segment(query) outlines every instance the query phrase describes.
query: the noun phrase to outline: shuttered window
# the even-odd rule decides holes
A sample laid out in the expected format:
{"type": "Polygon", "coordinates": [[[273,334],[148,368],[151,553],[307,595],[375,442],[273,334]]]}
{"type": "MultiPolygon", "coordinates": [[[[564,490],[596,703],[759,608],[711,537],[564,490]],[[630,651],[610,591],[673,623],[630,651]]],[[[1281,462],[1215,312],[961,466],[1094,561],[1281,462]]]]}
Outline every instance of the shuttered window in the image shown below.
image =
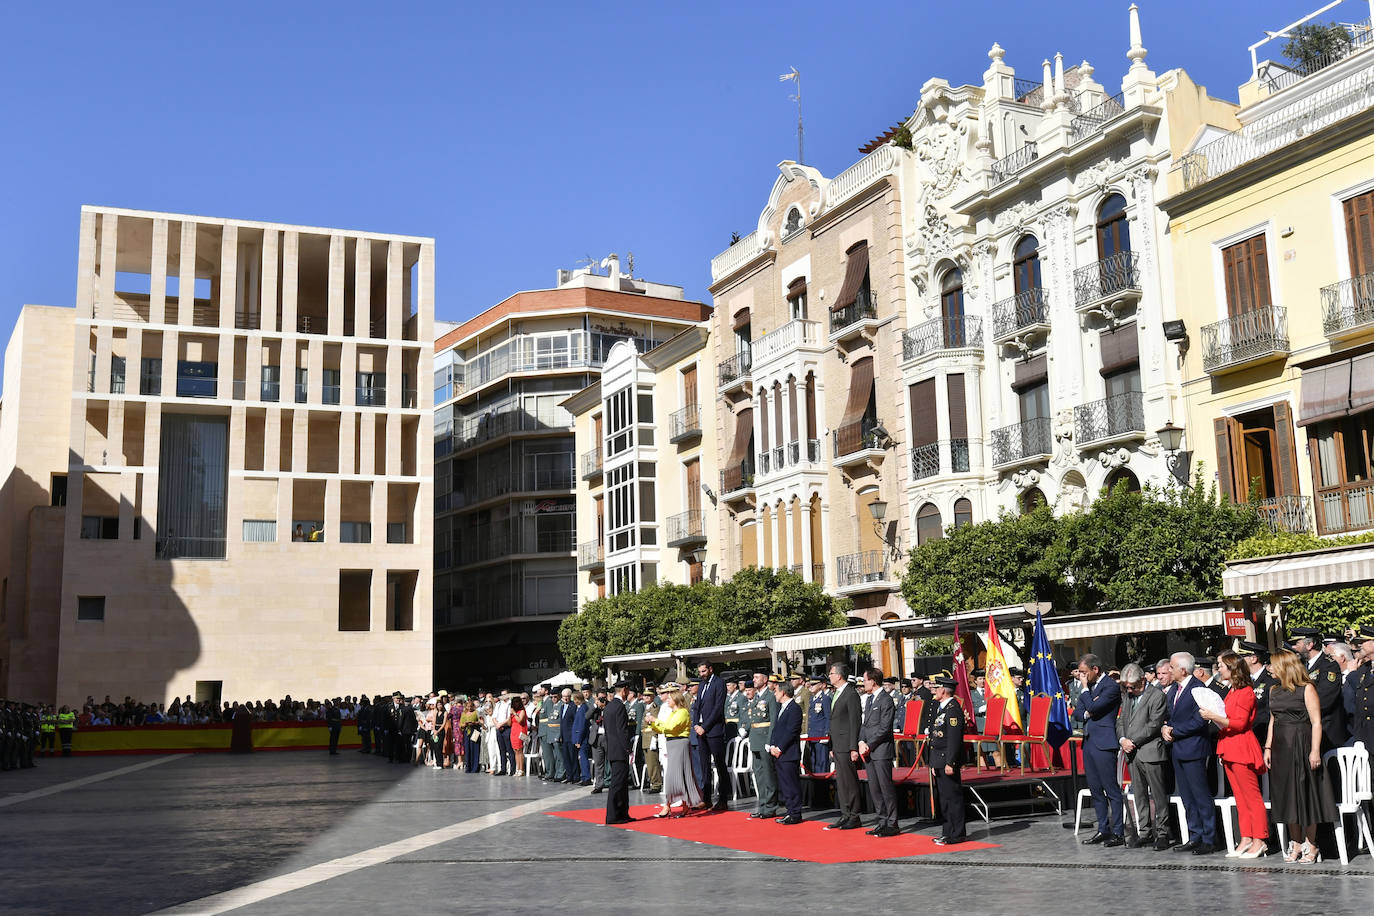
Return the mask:
{"type": "Polygon", "coordinates": [[[964,380],[963,374],[951,374],[946,376],[949,414],[949,438],[954,439],[967,439],[968,433],[967,413],[964,380]]]}
{"type": "Polygon", "coordinates": [[[1227,247],[1222,250],[1228,313],[1231,317],[1272,305],[1265,235],[1261,234],[1227,247]]]}
{"type": "Polygon", "coordinates": [[[1374,273],[1374,190],[1344,201],[1344,209],[1351,275],[1358,276],[1374,273]]]}
{"type": "Polygon", "coordinates": [[[910,395],[912,422],[913,426],[912,441],[913,446],[920,447],[935,443],[938,439],[936,396],[936,383],[934,378],[920,381],[910,387],[910,395]]]}

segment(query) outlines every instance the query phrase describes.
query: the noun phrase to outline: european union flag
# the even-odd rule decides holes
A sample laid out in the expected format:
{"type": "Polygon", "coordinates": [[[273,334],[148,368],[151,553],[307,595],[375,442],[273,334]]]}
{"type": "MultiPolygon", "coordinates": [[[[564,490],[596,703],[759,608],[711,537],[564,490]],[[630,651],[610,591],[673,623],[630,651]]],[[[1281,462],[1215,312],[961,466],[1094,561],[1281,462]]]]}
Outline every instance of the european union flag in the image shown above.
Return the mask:
{"type": "Polygon", "coordinates": [[[1031,652],[1028,667],[1029,683],[1032,696],[1047,696],[1051,698],[1051,704],[1046,740],[1054,747],[1058,749],[1072,734],[1067,702],[1044,626],[1041,612],[1037,609],[1031,652]]]}

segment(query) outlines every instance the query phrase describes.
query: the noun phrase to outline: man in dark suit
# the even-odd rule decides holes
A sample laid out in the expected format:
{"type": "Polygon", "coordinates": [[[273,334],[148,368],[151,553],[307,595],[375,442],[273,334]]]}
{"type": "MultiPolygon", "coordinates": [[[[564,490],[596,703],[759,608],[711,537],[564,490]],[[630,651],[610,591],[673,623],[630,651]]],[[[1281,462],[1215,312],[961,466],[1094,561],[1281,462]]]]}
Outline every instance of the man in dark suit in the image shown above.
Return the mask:
{"type": "Polygon", "coordinates": [[[858,741],[861,723],[861,704],[855,687],[849,683],[849,669],[846,663],[836,663],[829,668],[829,678],[835,692],[832,696],[829,727],[836,791],[840,812],[839,820],[824,829],[855,829],[862,826],[859,815],[860,808],[859,783],[857,775],[858,754],[858,741]]]}
{"type": "Polygon", "coordinates": [[[1146,682],[1145,673],[1139,664],[1131,663],[1122,670],[1122,712],[1115,722],[1120,748],[1126,752],[1139,819],[1138,831],[1129,835],[1125,844],[1130,848],[1152,845],[1161,851],[1172,845],[1170,838],[1171,805],[1164,772],[1169,760],[1167,748],[1162,738],[1162,730],[1166,715],[1166,701],[1164,693],[1159,687],[1146,682]]]}
{"type": "Polygon", "coordinates": [[[808,738],[817,738],[825,740],[807,742],[810,753],[810,770],[815,773],[828,773],[830,769],[829,722],[832,696],[825,688],[826,680],[814,676],[811,680],[809,714],[806,718],[806,733],[808,738]]]}
{"type": "Polygon", "coordinates": [[[965,722],[960,704],[954,700],[955,679],[939,676],[936,680],[933,704],[935,711],[929,732],[928,745],[928,759],[942,819],[942,834],[933,841],[938,845],[951,845],[967,841],[962,781],[965,722]]]}
{"type": "Polygon", "coordinates": [[[1084,727],[1083,755],[1085,773],[1097,816],[1097,831],[1082,842],[1086,845],[1102,844],[1111,847],[1124,845],[1123,798],[1117,770],[1117,758],[1120,745],[1117,733],[1117,717],[1121,704],[1120,687],[1113,678],[1105,676],[1100,660],[1095,654],[1085,654],[1080,660],[1077,670],[1085,688],[1080,697],[1080,707],[1083,711],[1084,727]]]}
{"type": "Polygon", "coordinates": [[[632,736],[628,711],[624,700],[628,683],[621,679],[613,685],[613,693],[604,710],[602,718],[604,733],[605,754],[610,780],[605,823],[609,825],[628,823],[633,820],[629,815],[629,758],[632,736]]]}
{"type": "Polygon", "coordinates": [[[709,761],[702,788],[703,800],[709,803],[712,796],[712,781],[715,785],[714,811],[729,811],[730,785],[724,730],[726,693],[723,680],[715,674],[714,664],[702,661],[697,668],[701,683],[692,715],[692,724],[701,746],[703,762],[709,761]],[[714,781],[709,773],[714,769],[714,781]]]}
{"type": "Polygon", "coordinates": [[[865,766],[870,797],[877,817],[877,824],[866,833],[880,837],[895,836],[899,834],[896,796],[892,773],[894,762],[893,722],[895,710],[888,693],[883,689],[883,675],[880,669],[871,668],[864,673],[864,687],[869,696],[863,715],[858,746],[860,756],[867,761],[865,766]]]}
{"type": "Polygon", "coordinates": [[[561,706],[559,714],[560,724],[560,745],[562,762],[562,778],[555,781],[567,783],[575,783],[580,781],[580,769],[577,759],[576,737],[574,733],[574,727],[576,716],[576,707],[572,701],[572,689],[564,688],[561,693],[561,706]]]}
{"type": "Polygon", "coordinates": [[[795,689],[791,684],[779,683],[774,685],[773,694],[779,705],[775,723],[772,728],[766,751],[772,756],[781,797],[787,813],[784,817],[776,818],[775,823],[789,826],[802,823],[802,794],[800,778],[802,712],[799,705],[795,700],[795,689]]]}
{"type": "Polygon", "coordinates": [[[1161,731],[1165,740],[1171,744],[1177,793],[1183,801],[1189,833],[1189,842],[1174,849],[1200,855],[1208,855],[1215,851],[1216,839],[1215,807],[1207,776],[1207,762],[1214,754],[1209,725],[1201,716],[1192,690],[1202,685],[1193,675],[1195,660],[1191,653],[1179,652],[1170,657],[1175,681],[1167,695],[1167,723],[1161,731]]]}
{"type": "Polygon", "coordinates": [[[1346,740],[1347,727],[1342,694],[1343,681],[1339,665],[1323,651],[1322,633],[1312,628],[1295,628],[1290,631],[1292,648],[1304,659],[1318,696],[1322,723],[1322,752],[1341,746],[1346,740]]]}

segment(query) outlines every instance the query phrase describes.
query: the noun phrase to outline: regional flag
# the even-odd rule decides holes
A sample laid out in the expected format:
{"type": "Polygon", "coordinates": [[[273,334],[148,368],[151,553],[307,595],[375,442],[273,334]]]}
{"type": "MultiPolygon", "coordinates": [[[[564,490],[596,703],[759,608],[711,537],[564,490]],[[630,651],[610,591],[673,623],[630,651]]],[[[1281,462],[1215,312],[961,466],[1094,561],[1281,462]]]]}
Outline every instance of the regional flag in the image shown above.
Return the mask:
{"type": "Polygon", "coordinates": [[[1057,749],[1069,738],[1072,732],[1067,703],[1043,622],[1041,611],[1037,610],[1030,660],[1028,667],[1029,683],[1032,697],[1047,696],[1051,698],[1051,703],[1047,734],[1047,741],[1057,749]]]}
{"type": "Polygon", "coordinates": [[[989,695],[1005,698],[1006,704],[1006,712],[1004,716],[1004,723],[1009,717],[1020,730],[1024,730],[1020,712],[1019,701],[1011,677],[1010,670],[1003,654],[994,618],[989,614],[989,629],[986,648],[986,682],[989,695]]]}
{"type": "Polygon", "coordinates": [[[969,670],[964,656],[957,623],[956,622],[953,640],[953,668],[952,675],[956,683],[955,696],[972,717],[975,713],[971,697],[969,670]]]}

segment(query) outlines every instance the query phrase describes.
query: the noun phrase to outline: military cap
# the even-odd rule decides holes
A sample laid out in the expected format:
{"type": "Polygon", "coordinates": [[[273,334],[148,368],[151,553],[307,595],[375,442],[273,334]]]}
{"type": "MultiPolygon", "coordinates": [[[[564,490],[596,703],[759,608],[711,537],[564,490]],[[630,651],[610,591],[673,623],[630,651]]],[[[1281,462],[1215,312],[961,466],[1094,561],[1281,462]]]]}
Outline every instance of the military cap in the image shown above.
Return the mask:
{"type": "Polygon", "coordinates": [[[982,668],[977,669],[973,670],[972,675],[975,677],[982,676],[986,677],[986,670],[982,668]]]}
{"type": "Polygon", "coordinates": [[[1011,667],[1010,670],[1010,676],[1025,676],[1025,671],[1018,667],[1011,667]]]}
{"type": "Polygon", "coordinates": [[[1315,641],[1319,641],[1323,638],[1320,631],[1314,628],[1306,627],[1292,628],[1289,632],[1289,642],[1301,639],[1309,639],[1315,641]]]}
{"type": "Polygon", "coordinates": [[[687,681],[686,684],[687,687],[692,687],[699,686],[701,682],[698,678],[692,678],[687,681]]]}
{"type": "Polygon", "coordinates": [[[913,669],[910,677],[914,680],[926,680],[926,675],[922,669],[913,669]]]}
{"type": "Polygon", "coordinates": [[[612,689],[622,689],[629,688],[631,685],[629,681],[623,678],[616,680],[612,685],[612,689]]]}
{"type": "Polygon", "coordinates": [[[882,682],[885,684],[889,684],[896,685],[899,683],[898,678],[891,676],[884,677],[882,682]]]}
{"type": "Polygon", "coordinates": [[[774,684],[783,683],[786,679],[782,675],[775,673],[768,675],[768,682],[774,684]]]}
{"type": "Polygon", "coordinates": [[[799,669],[794,671],[790,674],[790,679],[796,680],[800,680],[805,681],[806,677],[805,672],[799,669]]]}
{"type": "Polygon", "coordinates": [[[913,687],[912,682],[910,678],[902,678],[900,681],[900,687],[913,687]]]}
{"type": "Polygon", "coordinates": [[[940,676],[933,679],[936,686],[952,691],[956,689],[957,685],[955,679],[951,677],[940,676]]]}
{"type": "Polygon", "coordinates": [[[399,698],[404,699],[405,695],[401,691],[397,690],[391,695],[395,698],[399,698]]]}
{"type": "Polygon", "coordinates": [[[1215,665],[1216,659],[1210,656],[1199,656],[1195,658],[1195,664],[1200,667],[1209,668],[1215,665]]]}
{"type": "Polygon", "coordinates": [[[1323,645],[1332,645],[1336,643],[1342,641],[1337,637],[1331,636],[1327,636],[1322,639],[1323,645]]]}
{"type": "Polygon", "coordinates": [[[817,674],[818,675],[811,675],[808,679],[808,683],[815,684],[822,684],[826,682],[825,678],[817,674]]]}
{"type": "Polygon", "coordinates": [[[1374,626],[1362,626],[1357,630],[1357,635],[1365,639],[1374,639],[1374,626]]]}
{"type": "Polygon", "coordinates": [[[1267,658],[1269,655],[1269,650],[1264,645],[1249,641],[1241,641],[1239,654],[1242,656],[1255,656],[1261,658],[1267,658]]]}

